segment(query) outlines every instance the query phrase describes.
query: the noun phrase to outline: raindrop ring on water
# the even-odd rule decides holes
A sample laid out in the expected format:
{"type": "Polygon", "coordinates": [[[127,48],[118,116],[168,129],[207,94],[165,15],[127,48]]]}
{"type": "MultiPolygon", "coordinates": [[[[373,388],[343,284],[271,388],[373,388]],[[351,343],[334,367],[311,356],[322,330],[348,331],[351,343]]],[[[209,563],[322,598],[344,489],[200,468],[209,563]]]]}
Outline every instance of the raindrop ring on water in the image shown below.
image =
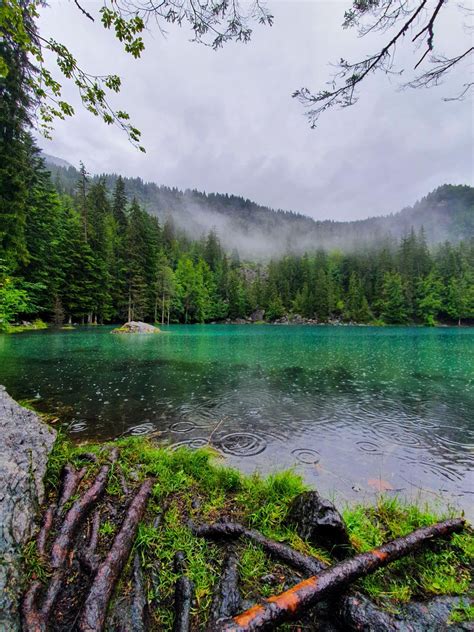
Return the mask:
{"type": "Polygon", "coordinates": [[[152,432],[155,428],[153,424],[151,423],[144,423],[139,425],[138,425],[129,429],[128,433],[132,436],[140,436],[148,434],[152,432]]]}
{"type": "Polygon", "coordinates": [[[292,450],[291,454],[295,456],[297,460],[304,464],[310,465],[314,465],[318,463],[320,459],[320,454],[315,450],[308,448],[298,448],[293,450],[292,450]]]}
{"type": "Polygon", "coordinates": [[[367,453],[371,453],[380,454],[379,447],[375,443],[368,441],[357,441],[356,444],[360,450],[367,453]]]}
{"type": "Polygon", "coordinates": [[[185,440],[175,443],[170,446],[170,449],[174,451],[182,447],[188,447],[192,449],[197,449],[208,445],[208,441],[203,438],[195,438],[193,439],[185,440]]]}
{"type": "Polygon", "coordinates": [[[257,435],[251,433],[239,432],[228,434],[218,439],[215,443],[216,447],[226,454],[243,457],[248,456],[254,456],[263,452],[267,448],[265,441],[257,435]]]}

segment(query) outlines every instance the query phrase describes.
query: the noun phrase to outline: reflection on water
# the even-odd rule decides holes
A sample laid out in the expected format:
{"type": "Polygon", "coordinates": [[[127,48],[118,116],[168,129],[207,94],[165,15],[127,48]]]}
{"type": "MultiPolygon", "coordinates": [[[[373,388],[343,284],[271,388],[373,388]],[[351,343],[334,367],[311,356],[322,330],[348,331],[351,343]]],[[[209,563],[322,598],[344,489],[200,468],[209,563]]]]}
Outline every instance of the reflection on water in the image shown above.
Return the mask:
{"type": "Polygon", "coordinates": [[[474,330],[450,328],[434,329],[408,328],[207,326],[169,327],[166,336],[112,336],[107,328],[0,336],[0,380],[16,398],[35,398],[44,409],[60,411],[70,435],[79,439],[105,439],[121,436],[154,434],[176,447],[212,445],[232,464],[248,472],[256,468],[265,472],[292,466],[326,494],[334,491],[342,498],[360,498],[377,488],[409,495],[421,493],[432,501],[441,496],[473,512],[472,448],[474,433],[474,330]]]}

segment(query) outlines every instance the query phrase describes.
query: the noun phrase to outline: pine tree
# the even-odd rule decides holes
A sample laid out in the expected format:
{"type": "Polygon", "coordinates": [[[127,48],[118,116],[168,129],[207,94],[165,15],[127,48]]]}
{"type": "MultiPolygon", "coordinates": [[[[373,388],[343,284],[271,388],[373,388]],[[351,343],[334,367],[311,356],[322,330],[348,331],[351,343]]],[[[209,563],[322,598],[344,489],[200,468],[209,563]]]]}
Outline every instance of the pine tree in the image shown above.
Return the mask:
{"type": "Polygon", "coordinates": [[[408,318],[408,313],[406,300],[402,278],[399,273],[387,272],[384,276],[384,280],[382,290],[382,296],[380,302],[380,313],[383,320],[388,323],[399,324],[407,323],[408,318]]]}

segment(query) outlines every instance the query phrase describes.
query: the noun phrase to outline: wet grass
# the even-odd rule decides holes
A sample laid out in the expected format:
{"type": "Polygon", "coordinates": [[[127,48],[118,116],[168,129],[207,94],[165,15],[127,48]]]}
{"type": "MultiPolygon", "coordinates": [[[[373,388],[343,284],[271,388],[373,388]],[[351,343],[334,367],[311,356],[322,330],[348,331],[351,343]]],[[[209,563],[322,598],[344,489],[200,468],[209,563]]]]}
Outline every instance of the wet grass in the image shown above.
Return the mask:
{"type": "MultiPolygon", "coordinates": [[[[156,481],[149,501],[146,515],[139,527],[134,547],[141,559],[149,600],[153,603],[152,630],[168,630],[172,627],[174,585],[177,577],[173,570],[173,558],[176,551],[183,551],[187,560],[188,573],[196,588],[194,619],[203,630],[223,557],[223,546],[193,536],[188,526],[190,519],[200,524],[225,517],[257,529],[269,537],[289,544],[300,551],[312,555],[330,564],[334,562],[329,552],[315,547],[299,538],[294,529],[286,525],[286,517],[290,503],[305,487],[300,478],[290,471],[263,478],[259,476],[244,476],[235,470],[220,466],[217,455],[209,448],[193,451],[183,448],[174,451],[157,447],[144,438],[129,438],[114,443],[120,450],[118,461],[111,468],[104,505],[119,507],[127,503],[122,482],[132,491],[146,478],[152,476],[156,481]]],[[[360,581],[358,588],[379,603],[393,607],[412,598],[424,598],[441,594],[467,594],[470,582],[474,539],[471,532],[466,531],[445,542],[434,542],[421,552],[411,555],[360,581]]],[[[346,508],[344,515],[353,545],[357,551],[365,551],[419,527],[431,524],[442,518],[426,508],[405,505],[394,499],[381,498],[377,505],[346,508]]],[[[259,546],[242,541],[237,544],[242,597],[250,602],[282,590],[295,580],[295,572],[269,559],[259,546]]],[[[88,469],[82,485],[86,485],[109,456],[110,445],[73,445],[61,437],[56,443],[49,460],[46,481],[50,502],[57,492],[61,468],[67,461],[88,469]],[[86,462],[78,457],[86,452],[96,454],[98,462],[86,462]]],[[[123,516],[123,511],[114,514],[105,509],[101,514],[100,538],[103,552],[110,544],[123,516]]],[[[45,582],[48,572],[35,553],[34,543],[29,543],[25,550],[25,573],[28,578],[35,576],[45,582]]],[[[123,575],[120,590],[129,590],[127,575],[123,575]]]]}

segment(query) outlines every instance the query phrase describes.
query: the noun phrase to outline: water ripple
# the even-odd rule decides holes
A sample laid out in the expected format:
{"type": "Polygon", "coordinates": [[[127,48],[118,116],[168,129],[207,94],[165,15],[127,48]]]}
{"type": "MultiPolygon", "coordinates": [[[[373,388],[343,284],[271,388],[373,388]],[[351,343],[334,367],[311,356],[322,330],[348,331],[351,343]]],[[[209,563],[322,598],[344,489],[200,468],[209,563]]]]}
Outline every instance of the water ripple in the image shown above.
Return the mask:
{"type": "Polygon", "coordinates": [[[315,450],[308,448],[298,448],[293,450],[292,450],[291,454],[296,457],[297,460],[304,464],[310,465],[314,465],[318,463],[320,459],[320,454],[315,450]]]}
{"type": "Polygon", "coordinates": [[[264,439],[256,434],[245,432],[236,432],[222,436],[215,442],[217,447],[223,452],[230,455],[243,457],[248,456],[254,456],[260,454],[266,449],[267,445],[264,439]]]}

